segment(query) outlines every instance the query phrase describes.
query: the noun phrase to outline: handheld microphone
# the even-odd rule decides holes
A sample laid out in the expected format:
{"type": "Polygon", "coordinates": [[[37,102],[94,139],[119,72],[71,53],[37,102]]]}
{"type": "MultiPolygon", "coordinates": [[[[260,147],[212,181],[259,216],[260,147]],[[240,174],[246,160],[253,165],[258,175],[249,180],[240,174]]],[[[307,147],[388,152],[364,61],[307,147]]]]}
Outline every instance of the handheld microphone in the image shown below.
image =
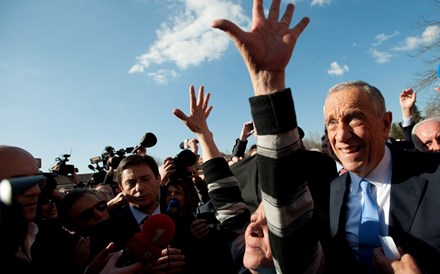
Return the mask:
{"type": "Polygon", "coordinates": [[[178,216],[180,211],[180,203],[179,201],[175,199],[171,199],[168,204],[167,209],[167,213],[172,214],[174,216],[178,216]]]}
{"type": "Polygon", "coordinates": [[[161,252],[173,238],[175,233],[175,225],[172,219],[168,216],[164,214],[159,214],[148,217],[144,223],[141,231],[135,234],[129,241],[123,255],[120,259],[117,264],[118,267],[128,266],[138,261],[142,261],[146,263],[153,263],[161,256],[161,252]]]}
{"type": "Polygon", "coordinates": [[[153,133],[149,132],[148,132],[144,134],[144,135],[140,141],[140,145],[144,147],[150,147],[154,146],[157,142],[157,138],[153,133]]]}

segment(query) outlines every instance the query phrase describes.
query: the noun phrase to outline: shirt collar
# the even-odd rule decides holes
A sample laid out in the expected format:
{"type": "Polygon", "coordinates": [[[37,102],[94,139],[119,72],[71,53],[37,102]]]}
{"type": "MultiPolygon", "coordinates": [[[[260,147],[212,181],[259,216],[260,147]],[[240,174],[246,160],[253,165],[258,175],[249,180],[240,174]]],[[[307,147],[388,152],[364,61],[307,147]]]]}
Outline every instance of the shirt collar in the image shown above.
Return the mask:
{"type": "MultiPolygon", "coordinates": [[[[130,206],[130,209],[136,220],[139,225],[145,218],[145,217],[149,216],[149,214],[147,214],[132,206],[130,206]]],[[[160,214],[160,209],[159,204],[157,201],[157,206],[155,210],[150,215],[153,215],[160,214]]]]}
{"type": "Polygon", "coordinates": [[[385,146],[384,156],[380,162],[375,169],[370,172],[366,177],[362,178],[351,172],[349,173],[351,180],[351,184],[353,191],[358,192],[359,184],[362,179],[366,179],[377,187],[380,188],[384,187],[387,184],[391,184],[391,169],[392,165],[391,158],[391,153],[389,147],[385,146]]]}

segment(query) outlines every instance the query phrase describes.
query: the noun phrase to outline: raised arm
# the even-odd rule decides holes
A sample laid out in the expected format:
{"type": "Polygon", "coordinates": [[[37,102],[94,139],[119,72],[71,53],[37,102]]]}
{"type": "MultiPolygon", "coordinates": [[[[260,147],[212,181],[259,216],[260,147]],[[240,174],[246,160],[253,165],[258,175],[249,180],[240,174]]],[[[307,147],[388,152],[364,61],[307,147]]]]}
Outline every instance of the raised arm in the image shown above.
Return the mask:
{"type": "Polygon", "coordinates": [[[399,98],[399,102],[401,107],[402,117],[403,122],[399,123],[404,134],[405,140],[412,142],[411,132],[415,124],[415,122],[412,115],[412,110],[415,104],[416,100],[416,92],[414,91],[410,88],[409,88],[402,91],[399,98]]]}
{"type": "Polygon", "coordinates": [[[410,118],[412,115],[411,111],[415,104],[416,100],[416,92],[414,91],[410,88],[409,88],[407,89],[406,89],[401,92],[399,102],[401,107],[402,115],[403,118],[410,118]]]}
{"type": "Polygon", "coordinates": [[[254,0],[252,20],[252,27],[250,32],[245,32],[228,20],[217,20],[213,22],[213,27],[223,30],[230,36],[240,53],[248,69],[253,87],[255,96],[250,98],[251,110],[255,128],[257,133],[257,157],[259,178],[261,182],[262,196],[268,224],[271,249],[277,273],[317,273],[322,271],[324,262],[323,252],[318,237],[317,226],[314,222],[314,204],[305,178],[301,147],[292,95],[285,85],[285,69],[290,60],[298,38],[309,23],[309,19],[305,16],[294,28],[289,28],[292,20],[294,5],[289,3],[283,15],[280,19],[280,0],[273,0],[267,18],[263,15],[263,0],[254,0]]]}
{"type": "Polygon", "coordinates": [[[189,114],[187,115],[180,109],[173,109],[174,115],[180,119],[190,130],[196,134],[202,149],[203,169],[204,174],[208,187],[209,195],[216,211],[216,216],[224,228],[235,233],[235,236],[239,234],[249,221],[250,214],[243,201],[238,184],[225,159],[216,146],[212,133],[209,129],[207,122],[207,118],[212,109],[212,106],[208,106],[210,94],[205,95],[203,86],[199,88],[198,99],[195,95],[194,86],[190,86],[190,105],[189,114]]]}

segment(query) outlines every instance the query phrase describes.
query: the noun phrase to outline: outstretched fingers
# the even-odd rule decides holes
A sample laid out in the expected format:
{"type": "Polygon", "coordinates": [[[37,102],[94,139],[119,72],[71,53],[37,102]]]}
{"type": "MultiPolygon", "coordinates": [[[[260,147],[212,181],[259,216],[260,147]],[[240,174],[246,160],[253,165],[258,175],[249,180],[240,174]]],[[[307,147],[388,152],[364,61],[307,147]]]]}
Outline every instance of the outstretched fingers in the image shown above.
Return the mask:
{"type": "Polygon", "coordinates": [[[208,117],[212,109],[212,106],[209,106],[210,93],[209,92],[204,95],[204,88],[202,85],[199,89],[198,99],[199,101],[199,107],[201,104],[202,110],[206,118],[208,117]]]}
{"type": "Polygon", "coordinates": [[[310,22],[310,19],[307,17],[303,17],[299,23],[294,27],[292,31],[293,31],[296,37],[299,37],[304,30],[305,30],[307,26],[310,22]]]}
{"type": "Polygon", "coordinates": [[[283,16],[281,17],[280,22],[283,22],[288,27],[289,27],[292,20],[295,7],[292,3],[289,3],[286,8],[286,10],[283,16]]]}
{"type": "Polygon", "coordinates": [[[253,6],[252,17],[253,21],[260,20],[260,19],[264,19],[264,14],[263,1],[261,0],[254,0],[253,6]]]}
{"type": "Polygon", "coordinates": [[[281,0],[273,0],[271,4],[270,11],[269,9],[268,19],[275,20],[277,21],[279,17],[280,5],[281,0]]]}

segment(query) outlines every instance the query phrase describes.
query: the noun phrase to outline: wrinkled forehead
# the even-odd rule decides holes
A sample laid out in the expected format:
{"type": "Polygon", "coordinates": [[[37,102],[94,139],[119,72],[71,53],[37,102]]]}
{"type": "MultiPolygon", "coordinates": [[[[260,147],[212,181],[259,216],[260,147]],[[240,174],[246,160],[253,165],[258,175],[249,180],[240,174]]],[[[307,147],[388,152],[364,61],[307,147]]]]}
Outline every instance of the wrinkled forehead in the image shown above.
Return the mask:
{"type": "Polygon", "coordinates": [[[338,116],[348,110],[354,109],[365,110],[370,109],[374,106],[371,100],[367,93],[361,91],[354,87],[349,88],[341,89],[328,94],[328,95],[325,101],[323,110],[325,119],[329,116],[338,116]]]}
{"type": "Polygon", "coordinates": [[[20,148],[15,147],[1,146],[0,149],[0,179],[15,177],[23,176],[27,176],[34,175],[39,173],[39,171],[36,160],[30,153],[20,148]]]}

